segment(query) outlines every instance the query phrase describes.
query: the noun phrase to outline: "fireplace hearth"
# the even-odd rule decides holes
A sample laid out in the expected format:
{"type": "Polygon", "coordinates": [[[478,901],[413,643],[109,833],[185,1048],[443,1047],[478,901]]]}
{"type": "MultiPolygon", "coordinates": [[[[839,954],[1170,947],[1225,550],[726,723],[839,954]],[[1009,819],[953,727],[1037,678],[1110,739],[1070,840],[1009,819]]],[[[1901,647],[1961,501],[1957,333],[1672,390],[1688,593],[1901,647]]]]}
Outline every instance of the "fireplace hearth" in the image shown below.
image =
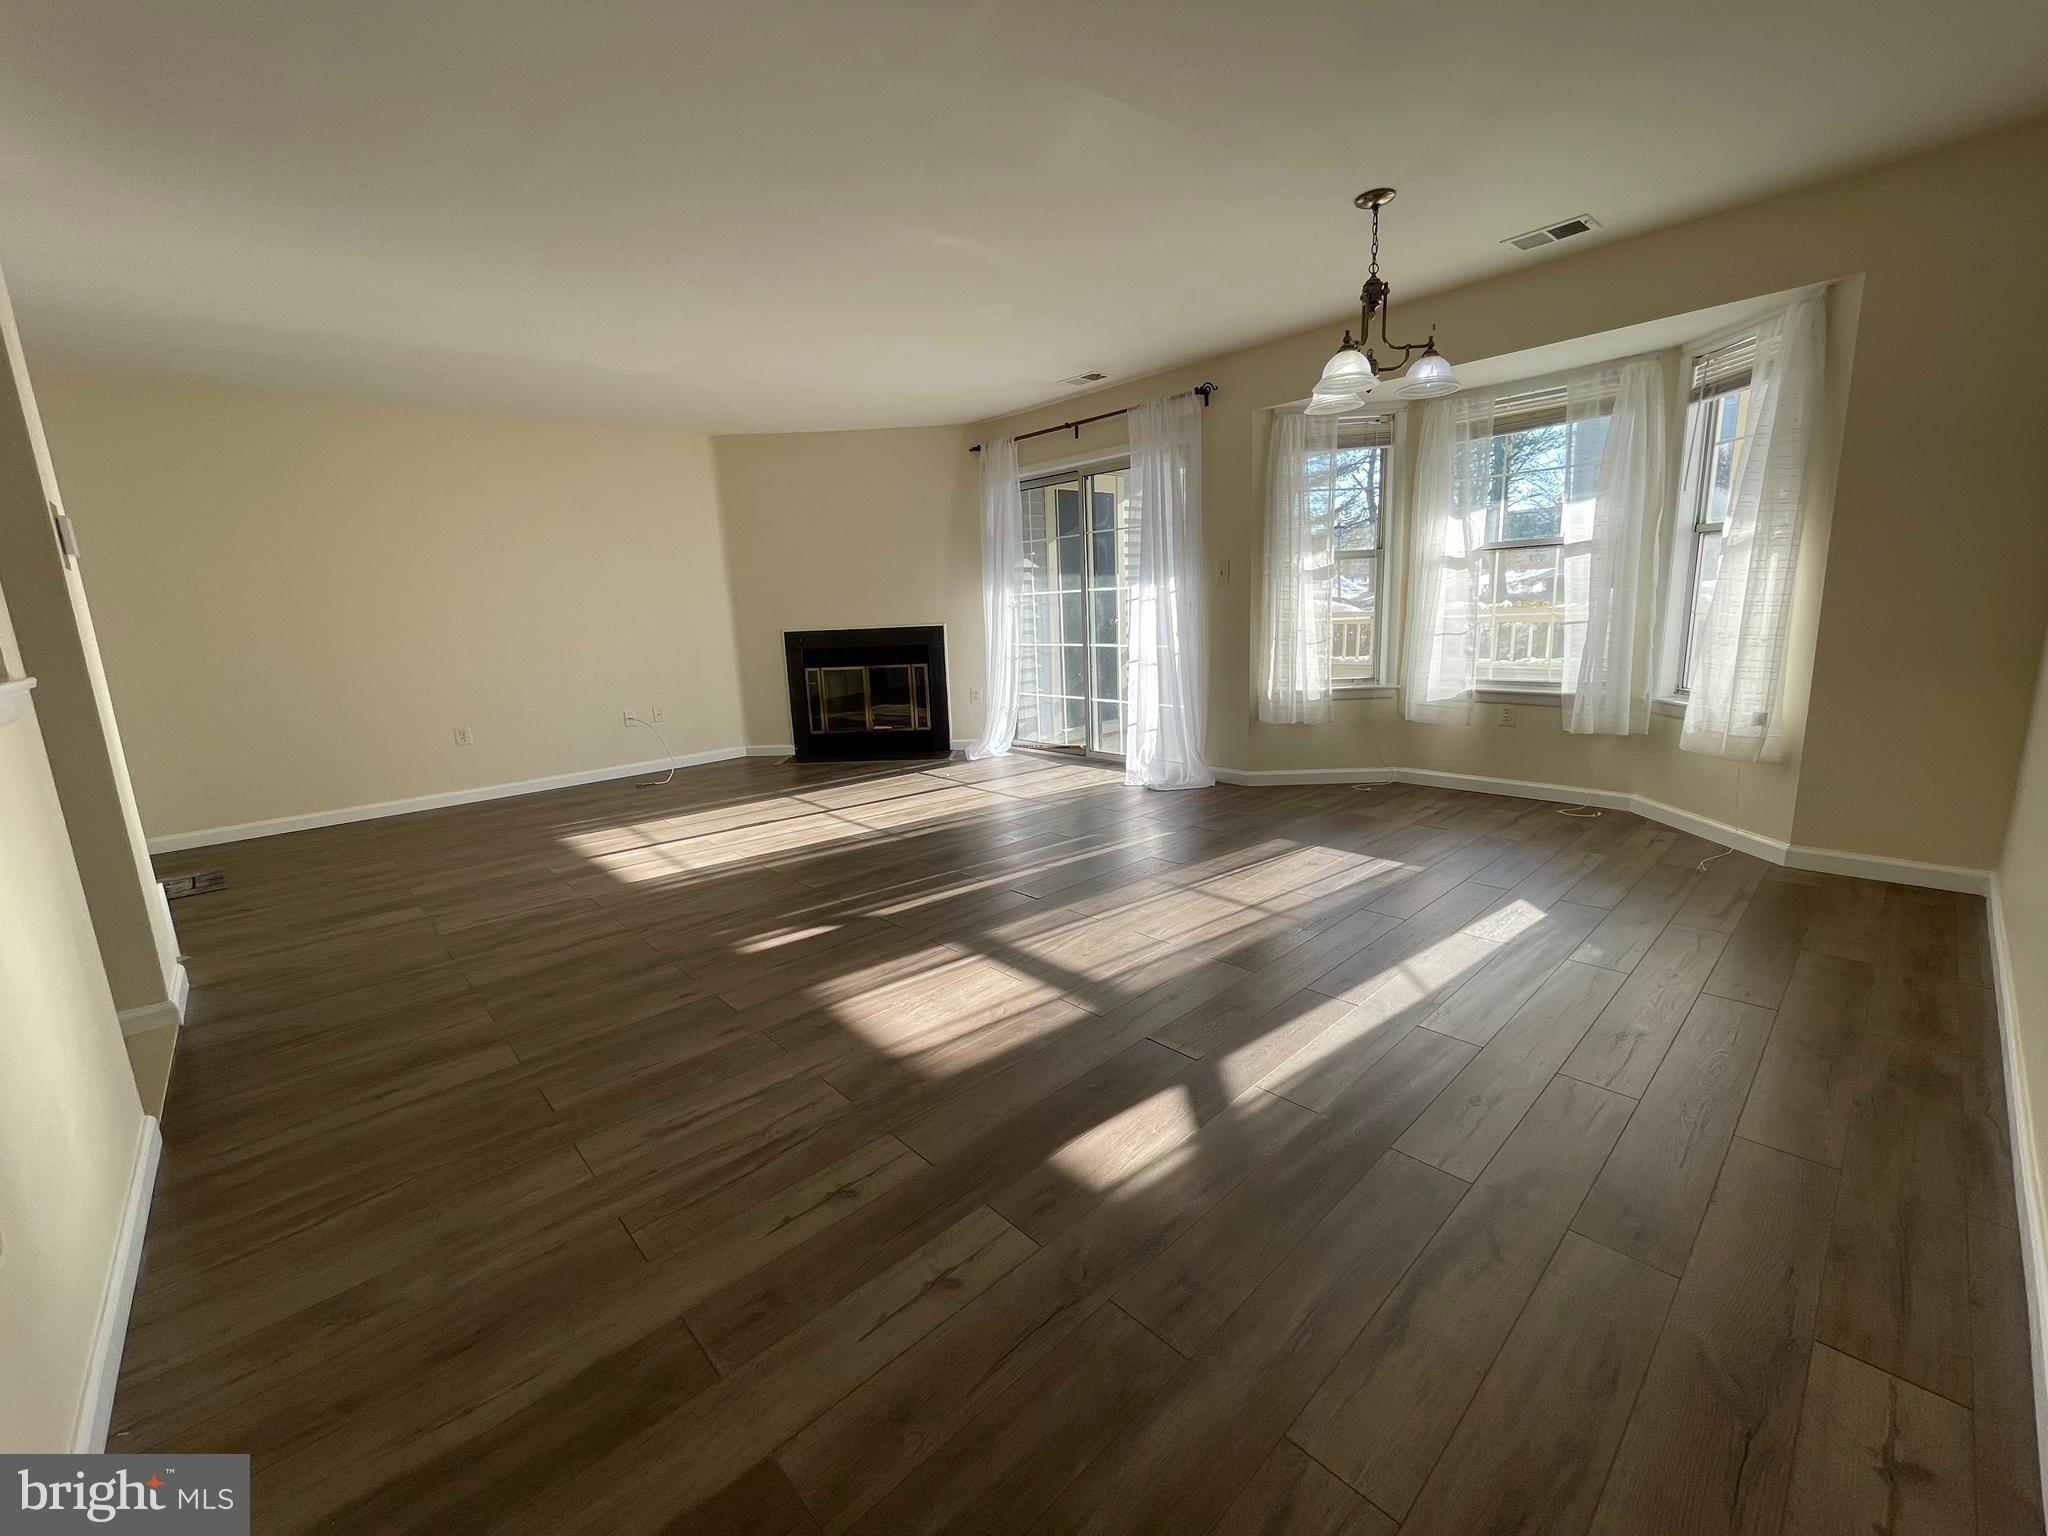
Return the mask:
{"type": "Polygon", "coordinates": [[[944,629],[943,625],[784,632],[795,756],[802,761],[947,756],[951,742],[946,686],[944,629]]]}

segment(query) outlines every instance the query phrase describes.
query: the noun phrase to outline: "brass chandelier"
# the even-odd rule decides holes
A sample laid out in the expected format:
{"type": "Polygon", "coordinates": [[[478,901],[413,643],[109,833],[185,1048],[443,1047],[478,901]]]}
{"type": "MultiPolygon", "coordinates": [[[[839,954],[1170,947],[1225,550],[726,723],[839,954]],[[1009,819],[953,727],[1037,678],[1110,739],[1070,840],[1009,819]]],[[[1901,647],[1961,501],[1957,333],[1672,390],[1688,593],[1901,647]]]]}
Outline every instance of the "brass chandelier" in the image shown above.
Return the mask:
{"type": "Polygon", "coordinates": [[[1356,340],[1347,328],[1341,347],[1325,366],[1305,412],[1314,415],[1341,415],[1364,408],[1365,398],[1385,377],[1407,370],[1397,393],[1406,398],[1425,398],[1450,394],[1460,387],[1449,361],[1437,351],[1433,332],[1423,343],[1393,344],[1386,331],[1386,313],[1392,288],[1379,274],[1380,210],[1396,196],[1395,188],[1379,187],[1357,195],[1355,206],[1370,213],[1372,226],[1369,273],[1360,293],[1361,317],[1356,340]],[[1368,344],[1374,315],[1379,317],[1381,345],[1389,351],[1389,362],[1383,364],[1368,344]]]}

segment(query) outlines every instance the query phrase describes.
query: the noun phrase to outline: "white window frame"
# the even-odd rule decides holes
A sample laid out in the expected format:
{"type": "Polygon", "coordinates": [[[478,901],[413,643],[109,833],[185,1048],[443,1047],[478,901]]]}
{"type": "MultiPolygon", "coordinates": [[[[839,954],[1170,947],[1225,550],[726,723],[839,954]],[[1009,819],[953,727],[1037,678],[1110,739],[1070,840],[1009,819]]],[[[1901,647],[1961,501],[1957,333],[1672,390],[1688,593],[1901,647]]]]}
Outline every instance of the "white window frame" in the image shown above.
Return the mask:
{"type": "MultiPolygon", "coordinates": [[[[1388,440],[1380,446],[1383,453],[1377,525],[1378,544],[1374,549],[1333,547],[1333,583],[1337,566],[1345,557],[1374,559],[1373,674],[1369,677],[1336,677],[1335,611],[1331,616],[1331,697],[1368,697],[1392,694],[1398,671],[1389,647],[1398,631],[1392,617],[1402,580],[1398,565],[1399,524],[1405,504],[1405,488],[1400,477],[1406,413],[1396,408],[1366,411],[1338,420],[1339,449],[1345,446],[1345,427],[1360,428],[1383,422],[1388,440]]],[[[1356,442],[1350,446],[1375,446],[1356,442]]]]}
{"type": "Polygon", "coordinates": [[[1702,535],[1724,531],[1726,522],[1711,525],[1700,520],[1709,465],[1698,441],[1707,423],[1693,421],[1693,376],[1700,361],[1756,335],[1755,321],[1716,333],[1681,348],[1675,434],[1680,446],[1674,477],[1669,521],[1671,557],[1667,562],[1657,639],[1656,695],[1680,713],[1689,695],[1687,676],[1702,535]]]}
{"type": "MultiPolygon", "coordinates": [[[[1482,703],[1491,698],[1513,700],[1522,697],[1553,701],[1562,699],[1562,680],[1491,679],[1478,676],[1475,680],[1474,697],[1482,703]]],[[[1558,551],[1558,571],[1561,584],[1566,551],[1570,542],[1565,537],[1560,508],[1561,524],[1557,535],[1534,538],[1488,540],[1477,546],[1475,552],[1497,559],[1499,552],[1535,548],[1550,548],[1558,551]]],[[[1496,405],[1553,394],[1558,395],[1560,408],[1564,405],[1565,385],[1554,377],[1505,387],[1497,392],[1496,405]]],[[[1497,437],[1511,434],[1497,431],[1490,436],[1497,437]]]]}

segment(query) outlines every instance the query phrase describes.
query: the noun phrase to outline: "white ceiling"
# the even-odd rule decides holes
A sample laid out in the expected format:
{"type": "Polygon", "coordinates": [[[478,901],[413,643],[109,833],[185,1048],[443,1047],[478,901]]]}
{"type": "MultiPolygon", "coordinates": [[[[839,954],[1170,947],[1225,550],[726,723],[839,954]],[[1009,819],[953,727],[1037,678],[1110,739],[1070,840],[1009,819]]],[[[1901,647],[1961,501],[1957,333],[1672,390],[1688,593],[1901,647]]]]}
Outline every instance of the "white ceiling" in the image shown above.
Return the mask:
{"type": "Polygon", "coordinates": [[[1396,184],[1384,252],[1397,292],[1436,289],[1966,133],[2048,107],[2048,7],[2039,0],[1971,0],[1966,24],[1903,0],[1085,0],[146,0],[0,0],[0,249],[34,363],[173,373],[344,394],[748,432],[969,421],[1063,395],[1060,377],[1095,368],[1123,377],[1343,316],[1362,277],[1364,222],[1349,200],[1365,184],[1396,184]],[[1545,256],[1499,246],[1505,235],[1581,212],[1608,227],[1545,256]]]}

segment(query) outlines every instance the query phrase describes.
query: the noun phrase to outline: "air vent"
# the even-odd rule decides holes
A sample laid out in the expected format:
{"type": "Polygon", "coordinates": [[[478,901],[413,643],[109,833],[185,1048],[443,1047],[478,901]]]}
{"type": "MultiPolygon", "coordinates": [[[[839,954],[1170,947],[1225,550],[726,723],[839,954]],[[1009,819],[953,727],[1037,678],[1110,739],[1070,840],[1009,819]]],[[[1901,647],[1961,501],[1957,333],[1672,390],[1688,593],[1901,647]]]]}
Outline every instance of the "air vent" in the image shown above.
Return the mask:
{"type": "Polygon", "coordinates": [[[1109,377],[1106,373],[1098,371],[1091,371],[1082,373],[1062,379],[1060,383],[1067,385],[1077,386],[1104,381],[1109,377]]]}
{"type": "Polygon", "coordinates": [[[1501,242],[1522,250],[1532,250],[1600,228],[1599,220],[1587,215],[1580,215],[1508,238],[1501,242]]]}

